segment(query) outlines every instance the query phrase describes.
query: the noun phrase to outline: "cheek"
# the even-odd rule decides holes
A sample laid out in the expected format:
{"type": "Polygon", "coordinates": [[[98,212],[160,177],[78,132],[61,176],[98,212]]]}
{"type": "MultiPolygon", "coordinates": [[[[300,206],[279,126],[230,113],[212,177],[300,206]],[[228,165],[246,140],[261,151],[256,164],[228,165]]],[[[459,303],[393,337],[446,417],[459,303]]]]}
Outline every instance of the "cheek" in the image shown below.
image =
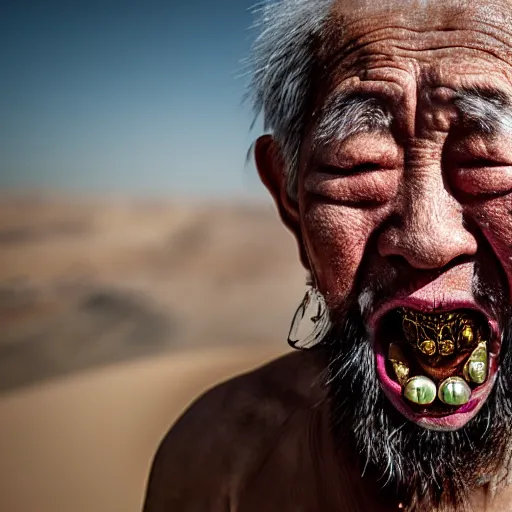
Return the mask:
{"type": "Polygon", "coordinates": [[[512,196],[510,195],[473,206],[470,210],[470,215],[478,224],[485,237],[493,249],[506,275],[508,283],[509,291],[512,290],[512,196]]]}
{"type": "Polygon", "coordinates": [[[338,306],[345,300],[353,288],[357,271],[362,260],[365,249],[375,224],[371,210],[364,210],[323,203],[313,203],[303,210],[302,221],[304,238],[313,269],[317,279],[319,288],[326,298],[327,304],[331,309],[338,306]]]}

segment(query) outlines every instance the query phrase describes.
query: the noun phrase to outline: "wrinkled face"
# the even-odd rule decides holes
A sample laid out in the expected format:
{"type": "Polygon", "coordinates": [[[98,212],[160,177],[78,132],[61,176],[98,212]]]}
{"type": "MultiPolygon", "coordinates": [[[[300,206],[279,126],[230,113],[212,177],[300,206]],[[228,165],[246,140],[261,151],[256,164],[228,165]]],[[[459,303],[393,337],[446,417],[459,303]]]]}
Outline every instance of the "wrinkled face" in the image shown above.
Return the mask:
{"type": "Polygon", "coordinates": [[[317,99],[301,149],[297,202],[286,197],[283,168],[272,141],[262,139],[255,152],[260,173],[276,199],[286,223],[296,232],[303,258],[333,313],[356,302],[372,337],[380,385],[392,404],[407,418],[429,429],[457,430],[475,416],[489,394],[499,367],[501,332],[510,299],[512,267],[512,18],[508,21],[509,4],[490,3],[462,5],[458,3],[402,3],[399,9],[384,6],[380,12],[359,2],[334,8],[330,39],[321,53],[326,72],[318,87],[317,99]]]}

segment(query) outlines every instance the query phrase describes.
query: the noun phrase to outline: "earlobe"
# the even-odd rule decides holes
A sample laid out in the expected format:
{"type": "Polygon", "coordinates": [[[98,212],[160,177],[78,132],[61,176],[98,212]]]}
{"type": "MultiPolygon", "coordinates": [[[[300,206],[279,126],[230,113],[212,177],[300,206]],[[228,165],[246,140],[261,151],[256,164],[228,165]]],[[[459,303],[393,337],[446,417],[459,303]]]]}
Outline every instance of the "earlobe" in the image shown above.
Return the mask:
{"type": "Polygon", "coordinates": [[[300,224],[300,216],[298,202],[289,196],[285,162],[279,145],[271,135],[263,135],[256,141],[254,150],[256,166],[261,180],[272,196],[275,202],[282,220],[287,227],[294,235],[299,246],[301,261],[305,268],[309,270],[310,266],[305,249],[300,224]]]}

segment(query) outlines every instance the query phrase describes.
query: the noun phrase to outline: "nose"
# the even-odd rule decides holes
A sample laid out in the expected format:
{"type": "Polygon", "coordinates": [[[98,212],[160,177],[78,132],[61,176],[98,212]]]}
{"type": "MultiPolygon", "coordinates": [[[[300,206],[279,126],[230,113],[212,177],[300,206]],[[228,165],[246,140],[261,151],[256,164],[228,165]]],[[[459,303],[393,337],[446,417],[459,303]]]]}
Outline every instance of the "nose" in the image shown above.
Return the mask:
{"type": "Polygon", "coordinates": [[[467,229],[463,219],[462,207],[446,188],[443,181],[441,172],[426,171],[418,173],[405,183],[394,220],[383,230],[378,238],[378,249],[381,256],[401,256],[413,267],[420,269],[432,269],[441,268],[460,256],[473,256],[477,250],[477,240],[467,229]]]}

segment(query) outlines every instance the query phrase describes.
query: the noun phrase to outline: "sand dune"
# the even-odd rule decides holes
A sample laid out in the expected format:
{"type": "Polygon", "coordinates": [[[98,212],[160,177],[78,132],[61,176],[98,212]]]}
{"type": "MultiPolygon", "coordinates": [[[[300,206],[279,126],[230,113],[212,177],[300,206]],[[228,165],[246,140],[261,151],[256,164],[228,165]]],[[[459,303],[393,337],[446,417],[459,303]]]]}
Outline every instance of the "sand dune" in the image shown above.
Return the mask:
{"type": "Polygon", "coordinates": [[[268,204],[170,202],[113,198],[58,198],[38,194],[34,197],[0,197],[0,392],[9,390],[106,364],[196,347],[212,347],[230,344],[249,346],[264,343],[284,344],[292,315],[303,294],[305,273],[299,264],[294,241],[281,224],[273,206],[268,204]]]}
{"type": "Polygon", "coordinates": [[[287,349],[286,338],[291,317],[303,294],[304,272],[299,265],[294,240],[283,228],[271,204],[213,204],[103,198],[65,198],[38,194],[30,196],[0,196],[0,512],[139,512],[151,460],[158,443],[178,414],[202,391],[217,382],[256,365],[287,349]]]}
{"type": "Polygon", "coordinates": [[[14,512],[140,512],[151,459],[158,443],[170,425],[191,400],[213,384],[258,365],[281,353],[274,347],[201,349],[109,367],[3,395],[0,399],[0,510],[14,512]]]}

